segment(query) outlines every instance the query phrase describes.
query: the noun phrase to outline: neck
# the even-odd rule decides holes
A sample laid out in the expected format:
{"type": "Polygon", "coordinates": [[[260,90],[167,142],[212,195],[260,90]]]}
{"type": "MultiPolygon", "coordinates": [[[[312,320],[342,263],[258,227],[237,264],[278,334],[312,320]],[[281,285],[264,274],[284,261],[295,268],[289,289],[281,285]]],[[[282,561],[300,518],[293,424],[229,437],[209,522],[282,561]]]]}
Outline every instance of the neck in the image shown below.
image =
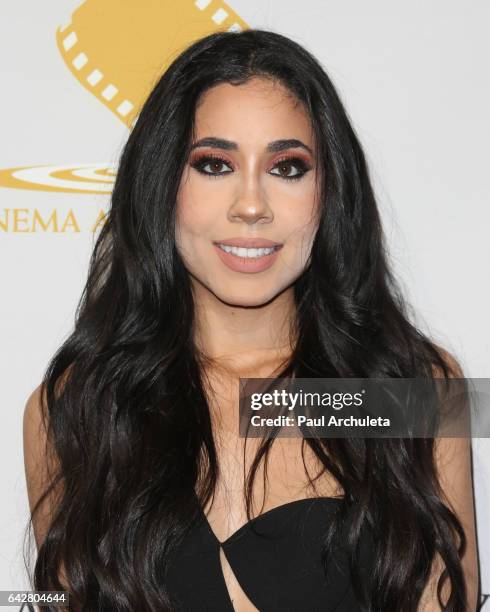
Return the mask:
{"type": "Polygon", "coordinates": [[[281,360],[290,355],[292,348],[290,331],[296,311],[293,288],[287,289],[267,304],[255,307],[242,307],[224,303],[204,287],[194,287],[195,311],[195,341],[198,349],[208,361],[218,366],[225,366],[236,372],[250,371],[262,364],[281,360]]]}

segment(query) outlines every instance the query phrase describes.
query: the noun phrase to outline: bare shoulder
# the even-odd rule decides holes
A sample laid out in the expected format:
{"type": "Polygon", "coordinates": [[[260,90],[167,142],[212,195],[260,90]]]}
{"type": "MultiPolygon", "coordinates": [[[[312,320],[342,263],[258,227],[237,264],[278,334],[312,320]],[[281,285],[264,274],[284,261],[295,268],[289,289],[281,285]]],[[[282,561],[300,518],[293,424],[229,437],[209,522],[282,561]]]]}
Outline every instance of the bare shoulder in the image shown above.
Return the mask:
{"type": "MultiPolygon", "coordinates": [[[[48,417],[45,388],[41,382],[28,396],[24,409],[23,419],[24,451],[35,451],[45,446],[48,426],[48,417]]],[[[72,368],[68,367],[58,380],[55,386],[55,394],[58,395],[66,383],[72,368]]]]}
{"type": "MultiPolygon", "coordinates": [[[[442,437],[435,439],[435,451],[434,455],[437,474],[444,501],[452,510],[460,521],[466,536],[466,549],[462,558],[462,562],[468,594],[467,603],[467,610],[472,611],[476,609],[477,599],[479,588],[479,575],[473,486],[471,437],[458,437],[448,438],[442,437]]],[[[423,611],[427,610],[440,609],[436,604],[436,584],[443,567],[440,558],[436,558],[432,578],[425,591],[419,610],[423,611]]],[[[448,377],[453,378],[465,378],[461,365],[453,355],[444,349],[437,347],[439,353],[443,359],[448,369],[448,377]]],[[[434,367],[433,372],[434,378],[443,378],[444,374],[440,367],[434,367]]],[[[447,582],[443,597],[448,595],[447,582]]]]}
{"type": "Polygon", "coordinates": [[[40,443],[40,435],[45,427],[42,404],[44,400],[44,397],[42,385],[40,384],[32,391],[27,399],[24,409],[23,420],[24,450],[26,450],[26,445],[29,450],[31,450],[33,445],[38,447],[40,443]]]}
{"type": "Polygon", "coordinates": [[[27,491],[35,538],[38,550],[43,540],[48,526],[48,517],[46,517],[46,507],[44,511],[38,510],[32,515],[47,484],[48,478],[48,471],[46,445],[46,424],[43,415],[43,407],[44,395],[42,385],[38,385],[30,394],[25,405],[23,417],[23,447],[25,472],[27,491]]]}
{"type": "MultiPolygon", "coordinates": [[[[436,346],[437,350],[439,354],[444,362],[448,370],[448,374],[450,378],[463,378],[464,374],[461,366],[457,359],[450,352],[440,346],[436,346]]],[[[443,378],[444,374],[442,370],[439,366],[433,365],[433,378],[443,378]]]]}
{"type": "Polygon", "coordinates": [[[23,449],[25,474],[28,498],[36,542],[38,549],[44,539],[52,514],[56,498],[55,489],[39,503],[41,498],[57,472],[58,465],[55,454],[48,441],[48,422],[46,406],[46,395],[42,383],[29,394],[24,408],[23,419],[23,449]]]}

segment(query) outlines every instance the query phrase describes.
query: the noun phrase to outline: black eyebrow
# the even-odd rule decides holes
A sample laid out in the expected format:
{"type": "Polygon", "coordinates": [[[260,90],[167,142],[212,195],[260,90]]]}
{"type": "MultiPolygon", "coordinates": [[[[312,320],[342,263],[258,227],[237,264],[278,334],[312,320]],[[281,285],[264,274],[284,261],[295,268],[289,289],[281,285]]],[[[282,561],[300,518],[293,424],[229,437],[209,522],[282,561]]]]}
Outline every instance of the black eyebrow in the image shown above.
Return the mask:
{"type": "MultiPolygon", "coordinates": [[[[189,150],[192,150],[198,147],[211,147],[226,150],[239,150],[237,143],[226,139],[211,137],[206,137],[192,144],[189,150]]],[[[268,143],[267,148],[267,152],[278,152],[292,148],[303,148],[313,155],[311,148],[298,139],[281,139],[268,143]]]]}

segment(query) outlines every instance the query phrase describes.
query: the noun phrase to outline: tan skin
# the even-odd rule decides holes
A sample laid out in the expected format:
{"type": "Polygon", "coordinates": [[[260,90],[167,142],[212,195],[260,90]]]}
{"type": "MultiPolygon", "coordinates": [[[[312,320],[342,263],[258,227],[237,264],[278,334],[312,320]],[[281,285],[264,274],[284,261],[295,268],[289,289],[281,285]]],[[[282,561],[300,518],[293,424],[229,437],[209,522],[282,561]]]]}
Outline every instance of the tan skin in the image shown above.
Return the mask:
{"type": "MultiPolygon", "coordinates": [[[[196,346],[211,360],[206,369],[209,406],[216,433],[216,443],[221,473],[213,501],[205,509],[211,528],[222,542],[247,522],[242,479],[257,449],[256,441],[247,440],[244,466],[244,440],[238,437],[238,378],[273,376],[291,354],[290,322],[294,314],[293,284],[307,264],[318,221],[318,180],[314,135],[306,110],[279,84],[257,77],[242,85],[220,84],[205,92],[196,110],[194,144],[205,138],[220,138],[236,144],[232,149],[208,144],[193,148],[182,178],[177,199],[176,243],[190,275],[196,304],[196,346]],[[211,241],[238,236],[267,238],[284,244],[274,265],[263,272],[248,274],[229,270],[216,255],[211,241]],[[268,149],[269,143],[293,139],[305,145],[274,152],[268,149]],[[201,162],[204,155],[218,156],[226,161],[201,162]],[[285,177],[303,175],[292,182],[285,177]]],[[[255,477],[253,497],[253,516],[297,499],[321,496],[342,496],[341,487],[326,473],[306,444],[305,461],[310,479],[318,476],[312,488],[303,465],[300,439],[277,438],[271,448],[268,465],[268,489],[264,492],[262,485],[262,466],[255,477]]],[[[469,439],[440,439],[436,456],[442,485],[449,501],[462,521],[468,538],[468,551],[463,559],[469,594],[467,611],[475,611],[478,579],[469,439]]],[[[39,431],[39,392],[37,388],[27,403],[24,420],[26,474],[31,508],[40,492],[42,458],[39,431]]],[[[235,609],[244,612],[257,609],[242,590],[221,548],[220,558],[226,584],[235,609]]],[[[418,610],[427,611],[439,610],[434,589],[442,567],[437,563],[418,610]]],[[[34,526],[38,547],[47,527],[47,519],[40,519],[34,526]]],[[[457,376],[457,364],[445,353],[457,376]]]]}

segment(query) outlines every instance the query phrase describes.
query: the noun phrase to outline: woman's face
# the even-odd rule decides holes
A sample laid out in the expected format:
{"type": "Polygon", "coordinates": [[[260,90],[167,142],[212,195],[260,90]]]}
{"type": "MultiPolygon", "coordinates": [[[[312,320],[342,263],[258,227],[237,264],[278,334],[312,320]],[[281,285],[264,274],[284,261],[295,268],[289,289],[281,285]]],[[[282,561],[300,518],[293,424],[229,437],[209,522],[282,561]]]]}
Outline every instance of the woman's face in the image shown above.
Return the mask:
{"type": "Polygon", "coordinates": [[[307,113],[282,85],[260,78],[254,78],[242,85],[220,84],[206,91],[196,110],[193,146],[182,177],[177,197],[176,242],[180,254],[197,290],[207,290],[224,303],[236,306],[257,306],[267,303],[293,284],[307,264],[318,224],[317,177],[314,134],[307,113]]]}

